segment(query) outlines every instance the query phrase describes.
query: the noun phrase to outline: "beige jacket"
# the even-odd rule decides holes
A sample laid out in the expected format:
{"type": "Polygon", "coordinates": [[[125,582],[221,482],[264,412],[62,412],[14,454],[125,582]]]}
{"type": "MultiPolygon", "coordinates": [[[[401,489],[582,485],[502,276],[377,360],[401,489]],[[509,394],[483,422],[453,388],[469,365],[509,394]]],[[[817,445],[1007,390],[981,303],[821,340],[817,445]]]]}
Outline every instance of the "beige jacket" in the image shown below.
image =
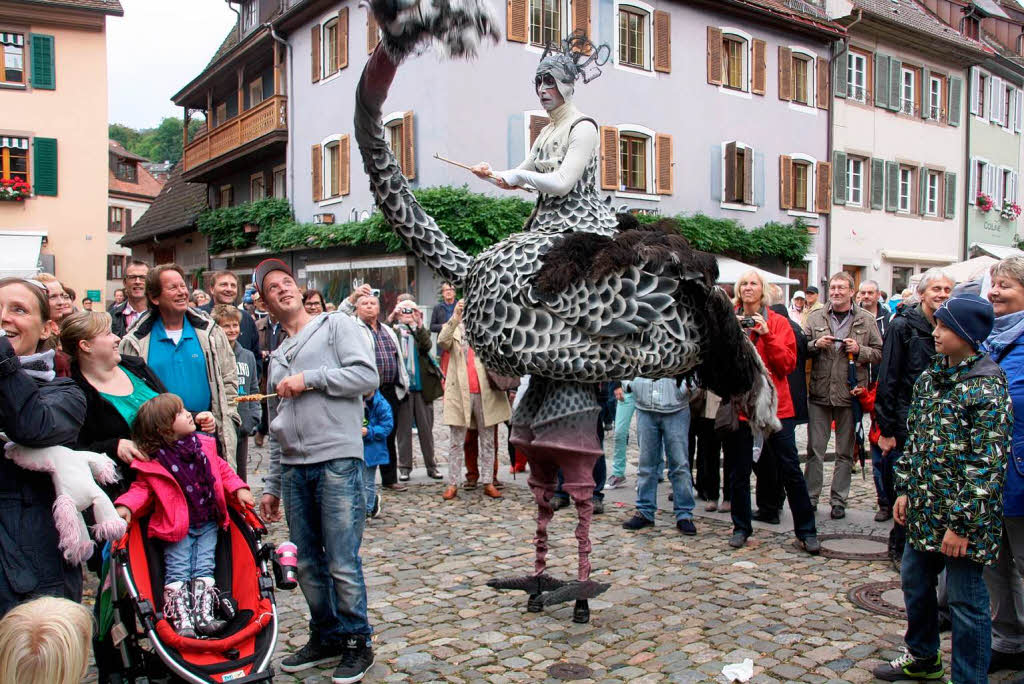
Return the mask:
{"type": "MultiPolygon", "coordinates": [[[[808,340],[808,356],[811,360],[808,400],[816,404],[841,407],[850,406],[852,402],[849,381],[849,358],[846,352],[831,345],[823,349],[816,348],[815,341],[822,337],[834,334],[831,325],[831,305],[811,311],[803,331],[808,340]]],[[[860,348],[855,358],[857,386],[867,387],[869,378],[869,364],[877,364],[881,362],[882,340],[873,315],[855,304],[852,309],[854,317],[847,335],[857,341],[860,348]]]]}
{"type": "MultiPolygon", "coordinates": [[[[453,426],[471,427],[471,406],[467,360],[462,348],[465,332],[459,322],[453,316],[443,327],[438,337],[438,343],[441,348],[450,352],[445,388],[443,414],[445,424],[453,426]]],[[[506,393],[492,389],[487,378],[486,370],[479,357],[475,357],[475,370],[480,388],[485,427],[489,427],[508,420],[511,414],[511,409],[506,393]]]]}
{"type": "MultiPolygon", "coordinates": [[[[206,369],[211,391],[211,410],[216,421],[218,437],[225,459],[235,468],[237,436],[236,431],[241,424],[235,401],[238,388],[238,371],[233,350],[226,336],[206,313],[190,307],[186,314],[195,331],[206,360],[206,369]]],[[[119,348],[121,354],[147,359],[152,328],[155,321],[152,309],[140,316],[132,327],[121,340],[119,348]]]]}

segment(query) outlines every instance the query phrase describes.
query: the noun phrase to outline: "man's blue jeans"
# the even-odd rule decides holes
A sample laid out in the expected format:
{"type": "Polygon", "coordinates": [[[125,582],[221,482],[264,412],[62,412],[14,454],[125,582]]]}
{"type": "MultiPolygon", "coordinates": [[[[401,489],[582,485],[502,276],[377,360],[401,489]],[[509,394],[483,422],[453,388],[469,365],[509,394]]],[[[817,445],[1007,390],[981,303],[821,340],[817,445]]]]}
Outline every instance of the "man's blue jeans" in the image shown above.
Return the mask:
{"type": "Polygon", "coordinates": [[[877,444],[871,444],[871,455],[873,478],[878,506],[882,508],[891,508],[895,500],[894,487],[894,471],[895,465],[901,453],[894,449],[883,455],[877,444]]]}
{"type": "Polygon", "coordinates": [[[341,458],[302,466],[282,465],[282,492],[291,541],[296,544],[298,552],[298,581],[311,612],[310,631],[311,642],[322,644],[337,644],[347,635],[364,635],[368,645],[372,631],[367,618],[367,596],[359,552],[366,514],[364,499],[364,462],[360,459],[341,458]]]}
{"type": "Polygon", "coordinates": [[[215,554],[218,537],[218,524],[212,520],[195,527],[190,527],[185,537],[176,543],[169,543],[165,548],[165,584],[178,581],[187,582],[198,577],[214,577],[215,565],[215,554]]]}
{"type": "Polygon", "coordinates": [[[624,399],[617,404],[615,415],[612,475],[618,477],[624,477],[626,470],[626,458],[629,429],[635,410],[635,401],[631,392],[624,392],[624,399]]]}
{"type": "Polygon", "coordinates": [[[918,659],[930,659],[939,653],[940,645],[936,588],[940,572],[945,568],[947,589],[952,620],[952,646],[953,656],[951,680],[959,684],[984,684],[988,681],[991,641],[991,621],[988,592],[983,579],[983,565],[965,558],[954,559],[937,552],[924,552],[913,549],[908,541],[903,552],[901,572],[902,586],[908,619],[908,624],[905,639],[909,652],[918,659]]]}
{"type": "Polygon", "coordinates": [[[663,452],[668,462],[668,474],[673,493],[673,503],[676,520],[692,519],[695,505],[687,449],[690,413],[687,407],[673,413],[660,413],[639,409],[637,429],[640,448],[636,511],[649,520],[654,520],[657,507],[657,492],[658,478],[663,468],[662,459],[663,452]]]}

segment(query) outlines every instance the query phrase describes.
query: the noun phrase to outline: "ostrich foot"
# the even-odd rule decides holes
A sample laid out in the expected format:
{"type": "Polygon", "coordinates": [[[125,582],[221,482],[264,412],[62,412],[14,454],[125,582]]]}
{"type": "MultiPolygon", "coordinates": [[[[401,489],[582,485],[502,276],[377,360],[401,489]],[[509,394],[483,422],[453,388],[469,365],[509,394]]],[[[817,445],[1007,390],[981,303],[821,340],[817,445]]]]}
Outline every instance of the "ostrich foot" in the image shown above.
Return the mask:
{"type": "Polygon", "coordinates": [[[543,605],[542,594],[530,594],[527,604],[527,611],[531,613],[538,613],[543,611],[544,603],[543,605]]]}
{"type": "Polygon", "coordinates": [[[535,575],[528,575],[512,577],[498,578],[490,580],[486,583],[488,587],[500,590],[504,589],[525,591],[532,596],[540,595],[563,587],[568,583],[550,576],[545,573],[535,575]]]}
{"type": "Polygon", "coordinates": [[[580,599],[575,601],[572,620],[574,623],[583,624],[589,623],[590,619],[590,611],[588,601],[584,599],[580,599]]]}
{"type": "Polygon", "coordinates": [[[610,588],[609,584],[588,580],[586,581],[575,581],[564,583],[564,586],[544,594],[541,598],[544,606],[548,606],[573,600],[577,601],[595,598],[610,588]]]}

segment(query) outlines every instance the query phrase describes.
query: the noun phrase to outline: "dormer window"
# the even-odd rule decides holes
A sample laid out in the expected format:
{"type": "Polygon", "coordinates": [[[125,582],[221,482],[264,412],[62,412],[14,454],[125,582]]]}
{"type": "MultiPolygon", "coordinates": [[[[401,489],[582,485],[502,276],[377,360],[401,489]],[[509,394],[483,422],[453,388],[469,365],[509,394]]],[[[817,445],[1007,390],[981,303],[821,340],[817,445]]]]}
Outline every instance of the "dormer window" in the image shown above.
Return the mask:
{"type": "Polygon", "coordinates": [[[118,157],[115,168],[115,175],[119,180],[133,183],[137,183],[137,162],[118,157]]]}
{"type": "Polygon", "coordinates": [[[257,24],[258,4],[258,0],[248,0],[243,3],[241,15],[242,21],[242,28],[243,32],[247,31],[253,28],[257,24]]]}
{"type": "Polygon", "coordinates": [[[980,23],[977,17],[973,16],[966,16],[962,21],[961,31],[964,36],[971,39],[978,40],[980,33],[980,23]]]}

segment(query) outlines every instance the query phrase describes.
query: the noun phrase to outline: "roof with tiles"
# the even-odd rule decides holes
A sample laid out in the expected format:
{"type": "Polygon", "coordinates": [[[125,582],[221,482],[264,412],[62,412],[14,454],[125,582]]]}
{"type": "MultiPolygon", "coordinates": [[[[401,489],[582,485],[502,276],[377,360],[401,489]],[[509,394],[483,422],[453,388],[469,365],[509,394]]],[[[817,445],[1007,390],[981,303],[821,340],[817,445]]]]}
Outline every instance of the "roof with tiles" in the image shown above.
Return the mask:
{"type": "Polygon", "coordinates": [[[123,16],[124,12],[119,0],[14,0],[25,4],[45,6],[59,8],[80,9],[100,12],[117,16],[123,16]]]}
{"type": "Polygon", "coordinates": [[[746,6],[753,9],[767,12],[794,23],[837,34],[845,33],[843,27],[835,22],[830,21],[825,10],[817,0],[726,0],[735,5],[746,6]]]}
{"type": "Polygon", "coordinates": [[[962,49],[991,54],[993,50],[980,42],[966,37],[941,21],[915,0],[853,0],[853,6],[878,19],[904,27],[925,35],[945,41],[962,49]]]}
{"type": "Polygon", "coordinates": [[[183,162],[179,162],[154,202],[126,233],[120,241],[122,245],[129,246],[194,227],[198,216],[208,208],[207,186],[203,184],[187,183],[182,180],[183,162]]]}

